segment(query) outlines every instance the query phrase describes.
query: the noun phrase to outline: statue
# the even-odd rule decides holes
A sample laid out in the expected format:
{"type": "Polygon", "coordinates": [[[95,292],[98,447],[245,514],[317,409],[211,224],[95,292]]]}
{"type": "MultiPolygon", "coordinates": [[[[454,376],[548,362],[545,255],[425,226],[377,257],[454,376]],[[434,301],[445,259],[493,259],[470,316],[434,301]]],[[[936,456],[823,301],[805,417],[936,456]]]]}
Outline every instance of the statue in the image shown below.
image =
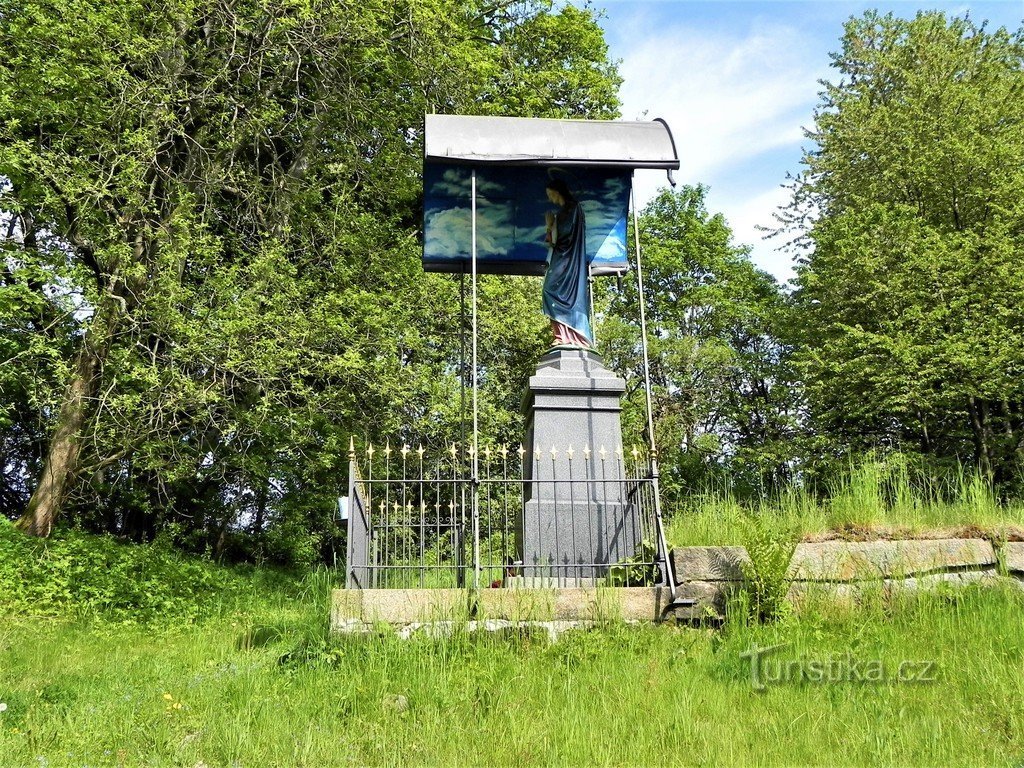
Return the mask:
{"type": "Polygon", "coordinates": [[[551,245],[543,287],[542,312],[550,318],[555,346],[568,346],[589,349],[594,345],[589,314],[590,307],[586,245],[586,224],[583,210],[562,179],[551,179],[545,187],[549,201],[559,206],[558,210],[545,212],[546,230],[545,241],[551,245]]]}

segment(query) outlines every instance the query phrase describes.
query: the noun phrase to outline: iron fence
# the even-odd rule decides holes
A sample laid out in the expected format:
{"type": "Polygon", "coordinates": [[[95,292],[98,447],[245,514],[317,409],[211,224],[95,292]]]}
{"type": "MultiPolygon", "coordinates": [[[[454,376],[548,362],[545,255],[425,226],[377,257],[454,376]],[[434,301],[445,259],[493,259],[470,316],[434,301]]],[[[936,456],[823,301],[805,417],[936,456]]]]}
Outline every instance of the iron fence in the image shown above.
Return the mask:
{"type": "Polygon", "coordinates": [[[666,583],[664,537],[656,511],[657,477],[647,453],[638,447],[628,449],[584,446],[482,446],[475,456],[472,448],[453,445],[443,452],[429,452],[421,446],[367,446],[358,451],[352,442],[349,459],[347,587],[356,588],[532,587],[600,584],[630,586],[666,583]]]}

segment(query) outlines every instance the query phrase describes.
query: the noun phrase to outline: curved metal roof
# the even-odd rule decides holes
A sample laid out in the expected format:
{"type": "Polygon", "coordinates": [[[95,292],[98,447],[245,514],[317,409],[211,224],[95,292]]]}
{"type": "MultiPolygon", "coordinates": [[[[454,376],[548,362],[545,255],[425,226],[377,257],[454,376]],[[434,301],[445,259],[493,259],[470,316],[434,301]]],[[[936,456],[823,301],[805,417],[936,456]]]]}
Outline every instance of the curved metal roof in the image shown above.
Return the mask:
{"type": "Polygon", "coordinates": [[[643,122],[449,115],[430,114],[425,117],[425,162],[470,164],[481,163],[507,165],[584,165],[600,167],[677,170],[680,165],[671,131],[663,120],[643,122]]]}

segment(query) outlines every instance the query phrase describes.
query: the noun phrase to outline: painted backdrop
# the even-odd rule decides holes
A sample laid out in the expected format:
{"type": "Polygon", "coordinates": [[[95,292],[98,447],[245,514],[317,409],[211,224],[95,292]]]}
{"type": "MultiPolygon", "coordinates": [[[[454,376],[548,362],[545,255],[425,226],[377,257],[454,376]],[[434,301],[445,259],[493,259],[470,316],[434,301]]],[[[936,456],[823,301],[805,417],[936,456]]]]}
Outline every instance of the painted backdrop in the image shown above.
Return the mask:
{"type": "MultiPolygon", "coordinates": [[[[578,167],[553,168],[514,166],[477,166],[477,239],[478,273],[539,275],[544,273],[548,252],[544,239],[546,211],[554,209],[546,197],[545,186],[549,178],[562,178],[576,197],[585,213],[587,236],[586,248],[592,274],[609,274],[627,271],[626,246],[626,227],[632,171],[578,167]]],[[[424,169],[424,268],[430,272],[470,272],[471,234],[471,169],[467,166],[430,163],[424,169]]]]}

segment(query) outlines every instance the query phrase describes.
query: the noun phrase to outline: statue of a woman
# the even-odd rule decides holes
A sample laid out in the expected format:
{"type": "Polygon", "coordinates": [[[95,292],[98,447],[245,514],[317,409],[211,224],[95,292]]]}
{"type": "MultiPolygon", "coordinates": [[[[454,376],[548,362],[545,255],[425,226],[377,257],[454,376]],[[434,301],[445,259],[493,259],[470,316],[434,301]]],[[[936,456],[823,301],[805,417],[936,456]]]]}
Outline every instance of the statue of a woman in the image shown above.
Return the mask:
{"type": "Polygon", "coordinates": [[[543,286],[542,311],[550,318],[555,345],[591,348],[593,338],[589,315],[589,298],[588,269],[585,244],[586,238],[584,212],[562,179],[553,179],[545,186],[549,201],[559,206],[557,211],[546,213],[547,226],[545,240],[552,246],[543,286]]]}

